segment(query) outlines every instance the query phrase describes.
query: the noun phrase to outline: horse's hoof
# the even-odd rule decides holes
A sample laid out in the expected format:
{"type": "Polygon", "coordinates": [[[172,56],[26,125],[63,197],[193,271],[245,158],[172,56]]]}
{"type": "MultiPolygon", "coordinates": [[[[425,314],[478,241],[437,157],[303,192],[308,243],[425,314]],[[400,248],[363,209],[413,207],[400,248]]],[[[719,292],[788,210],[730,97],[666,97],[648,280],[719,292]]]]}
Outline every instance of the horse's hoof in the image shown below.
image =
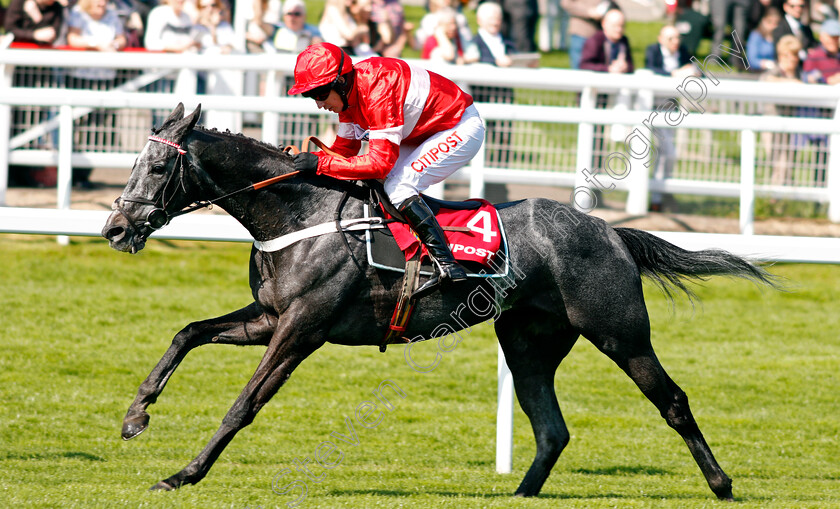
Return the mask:
{"type": "Polygon", "coordinates": [[[172,486],[166,481],[161,481],[156,484],[150,488],[150,491],[172,491],[178,488],[176,486],[172,486]]]}
{"type": "Polygon", "coordinates": [[[718,498],[723,501],[734,501],[732,490],[732,483],[731,479],[724,475],[722,479],[718,482],[714,483],[709,483],[712,490],[718,498]]]}
{"type": "Polygon", "coordinates": [[[514,494],[515,497],[526,498],[535,497],[539,495],[539,489],[535,490],[534,489],[520,486],[514,494]]]}
{"type": "Polygon", "coordinates": [[[141,414],[129,417],[128,415],[124,420],[121,435],[124,440],[129,440],[137,436],[147,428],[150,417],[148,413],[144,412],[141,414]]]}

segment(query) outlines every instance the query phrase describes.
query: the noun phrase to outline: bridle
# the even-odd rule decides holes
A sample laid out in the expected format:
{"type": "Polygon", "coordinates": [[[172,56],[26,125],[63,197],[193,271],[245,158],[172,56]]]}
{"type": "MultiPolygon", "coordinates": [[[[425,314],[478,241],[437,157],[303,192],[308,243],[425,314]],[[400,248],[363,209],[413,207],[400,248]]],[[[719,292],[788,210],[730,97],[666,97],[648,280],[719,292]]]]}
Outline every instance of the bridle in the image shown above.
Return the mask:
{"type": "Polygon", "coordinates": [[[177,170],[173,171],[153,200],[120,196],[115,200],[113,208],[118,211],[131,225],[138,233],[141,229],[123,207],[123,202],[137,203],[154,207],[147,215],[141,226],[147,227],[154,231],[162,228],[170,223],[173,218],[207,207],[211,207],[214,203],[240,193],[260,189],[281,181],[299,175],[298,170],[264,180],[210,200],[200,200],[176,212],[168,212],[167,206],[177,194],[179,187],[186,192],[184,181],[187,165],[192,166],[187,157],[187,150],[179,144],[151,134],[147,140],[161,143],[176,149],[178,153],[175,163],[177,170]],[[174,180],[176,181],[175,187],[167,200],[167,190],[174,180]],[[179,177],[175,180],[176,173],[179,177]]]}

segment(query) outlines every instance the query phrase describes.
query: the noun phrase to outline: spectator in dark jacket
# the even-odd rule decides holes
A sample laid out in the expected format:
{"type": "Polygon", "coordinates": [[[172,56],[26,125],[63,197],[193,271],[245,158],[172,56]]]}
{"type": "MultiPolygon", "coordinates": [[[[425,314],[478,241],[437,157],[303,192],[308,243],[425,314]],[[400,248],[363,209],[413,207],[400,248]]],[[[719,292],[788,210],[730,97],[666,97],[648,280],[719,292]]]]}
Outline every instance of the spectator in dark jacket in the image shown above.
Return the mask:
{"type": "MultiPolygon", "coordinates": [[[[691,75],[699,75],[699,70],[690,60],[691,56],[681,41],[680,33],[674,26],[666,25],[660,31],[657,43],[651,44],[646,50],[645,67],[660,75],[680,77],[691,75]]],[[[675,131],[670,129],[664,129],[658,133],[657,142],[657,147],[653,177],[654,181],[664,181],[672,176],[677,154],[676,150],[675,131]]],[[[661,212],[667,208],[673,209],[675,202],[672,196],[657,192],[650,192],[650,211],[661,212]]]]}
{"type": "Polygon", "coordinates": [[[774,44],[778,44],[779,39],[785,35],[794,35],[802,42],[803,49],[800,55],[800,59],[804,60],[808,49],[812,48],[817,46],[817,42],[811,29],[803,15],[806,12],[807,0],[785,0],[783,5],[784,15],[781,21],[773,33],[774,44]]]}
{"type": "Polygon", "coordinates": [[[493,2],[485,2],[480,4],[476,12],[478,27],[477,34],[465,52],[465,63],[472,63],[476,62],[487,63],[501,67],[508,67],[512,65],[512,60],[509,55],[517,52],[511,41],[503,37],[501,33],[502,17],[502,10],[500,4],[493,2]]]}
{"type": "MultiPolygon", "coordinates": [[[[464,63],[485,63],[500,67],[509,67],[514,64],[510,55],[516,53],[513,43],[501,35],[502,9],[498,3],[488,1],[479,4],[476,13],[478,27],[477,34],[464,52],[464,63]]],[[[510,161],[510,137],[512,130],[512,122],[504,120],[487,120],[485,133],[488,144],[503,147],[489,152],[489,161],[491,165],[505,167],[510,161]]],[[[514,93],[512,88],[477,85],[473,85],[470,90],[475,102],[483,102],[513,104],[514,93]]]]}
{"type": "Polygon", "coordinates": [[[63,21],[63,13],[64,5],[55,0],[12,0],[5,15],[4,25],[6,32],[14,34],[14,42],[26,42],[50,45],[55,43],[61,32],[63,21]]]}
{"type": "Polygon", "coordinates": [[[694,69],[694,65],[690,60],[691,56],[686,48],[681,42],[681,37],[679,32],[674,26],[666,25],[660,31],[658,42],[650,45],[646,48],[645,67],[657,74],[669,76],[691,73],[694,69]]]}
{"type": "Polygon", "coordinates": [[[614,73],[634,73],[634,68],[629,41],[624,34],[625,16],[620,10],[614,9],[606,13],[602,21],[602,30],[588,39],[584,45],[581,57],[580,69],[614,73]]]}

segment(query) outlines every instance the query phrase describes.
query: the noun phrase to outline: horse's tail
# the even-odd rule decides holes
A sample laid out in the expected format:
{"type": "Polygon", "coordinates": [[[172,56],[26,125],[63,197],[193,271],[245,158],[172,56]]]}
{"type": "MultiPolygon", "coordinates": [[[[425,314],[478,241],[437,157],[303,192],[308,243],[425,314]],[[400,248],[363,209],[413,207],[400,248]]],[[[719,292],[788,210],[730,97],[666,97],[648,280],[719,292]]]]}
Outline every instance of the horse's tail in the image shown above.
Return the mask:
{"type": "Polygon", "coordinates": [[[779,278],[743,258],[723,250],[711,249],[696,251],[687,251],[645,231],[631,228],[614,228],[629,250],[642,275],[651,278],[672,301],[674,290],[681,290],[692,300],[695,296],[691,289],[685,285],[685,281],[705,281],[708,277],[718,275],[739,277],[780,289],[779,278]]]}

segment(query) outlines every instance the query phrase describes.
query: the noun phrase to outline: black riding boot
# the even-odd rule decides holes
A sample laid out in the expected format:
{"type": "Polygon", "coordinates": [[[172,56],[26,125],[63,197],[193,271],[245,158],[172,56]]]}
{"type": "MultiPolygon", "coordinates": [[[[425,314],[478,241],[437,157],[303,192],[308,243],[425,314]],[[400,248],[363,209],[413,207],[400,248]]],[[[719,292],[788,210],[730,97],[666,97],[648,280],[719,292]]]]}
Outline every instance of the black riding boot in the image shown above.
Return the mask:
{"type": "Polygon", "coordinates": [[[437,268],[432,277],[412,294],[412,298],[420,298],[433,292],[443,282],[458,282],[466,280],[467,276],[465,270],[456,262],[450,249],[444,233],[432,212],[420,196],[412,196],[400,205],[400,211],[427,249],[437,268]]]}

